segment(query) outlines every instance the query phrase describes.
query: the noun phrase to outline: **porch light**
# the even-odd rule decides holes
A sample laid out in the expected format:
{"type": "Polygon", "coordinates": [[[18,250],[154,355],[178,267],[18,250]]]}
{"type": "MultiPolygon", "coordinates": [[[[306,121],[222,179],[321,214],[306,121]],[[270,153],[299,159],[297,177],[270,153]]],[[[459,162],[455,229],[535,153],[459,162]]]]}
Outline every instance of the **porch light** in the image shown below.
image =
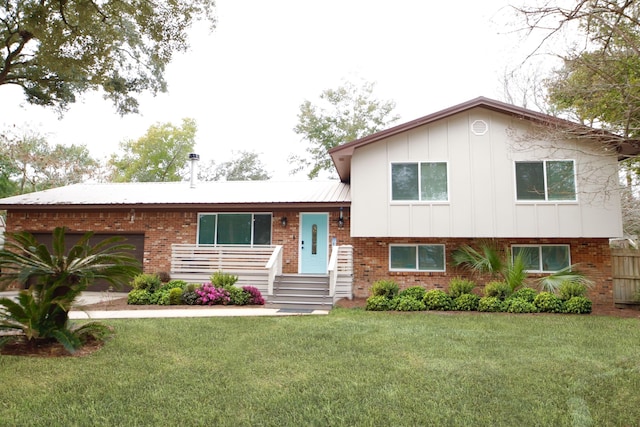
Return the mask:
{"type": "Polygon", "coordinates": [[[344,226],[343,209],[344,208],[340,207],[339,212],[339,218],[337,222],[338,226],[338,228],[342,229],[344,226]]]}
{"type": "Polygon", "coordinates": [[[286,227],[287,225],[287,217],[282,217],[281,219],[281,223],[282,227],[286,227]]]}

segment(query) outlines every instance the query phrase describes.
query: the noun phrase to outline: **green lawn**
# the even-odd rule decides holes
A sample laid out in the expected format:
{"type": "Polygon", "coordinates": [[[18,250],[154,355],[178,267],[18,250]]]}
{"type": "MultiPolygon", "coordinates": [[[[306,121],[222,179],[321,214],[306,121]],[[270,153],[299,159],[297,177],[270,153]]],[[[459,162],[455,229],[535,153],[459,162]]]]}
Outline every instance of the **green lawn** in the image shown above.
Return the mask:
{"type": "Polygon", "coordinates": [[[156,319],[108,321],[118,333],[104,348],[90,357],[48,359],[0,356],[0,426],[225,426],[313,426],[365,425],[398,426],[434,425],[575,426],[637,425],[640,420],[640,320],[598,316],[423,313],[390,313],[337,309],[327,316],[256,318],[156,319]]]}

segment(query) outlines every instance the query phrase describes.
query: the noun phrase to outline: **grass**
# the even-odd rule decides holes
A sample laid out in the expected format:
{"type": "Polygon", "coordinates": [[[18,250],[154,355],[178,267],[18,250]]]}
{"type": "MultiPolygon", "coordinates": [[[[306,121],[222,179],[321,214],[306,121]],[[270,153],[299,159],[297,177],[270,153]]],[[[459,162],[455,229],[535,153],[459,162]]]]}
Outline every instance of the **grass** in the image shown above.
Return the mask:
{"type": "Polygon", "coordinates": [[[207,425],[228,426],[453,425],[525,425],[582,426],[637,425],[640,415],[640,360],[638,356],[640,335],[639,320],[599,316],[420,313],[378,313],[336,308],[329,316],[309,317],[176,319],[150,319],[110,321],[118,333],[104,348],[90,357],[46,359],[1,356],[0,363],[0,425],[33,426],[188,426],[207,425]]]}

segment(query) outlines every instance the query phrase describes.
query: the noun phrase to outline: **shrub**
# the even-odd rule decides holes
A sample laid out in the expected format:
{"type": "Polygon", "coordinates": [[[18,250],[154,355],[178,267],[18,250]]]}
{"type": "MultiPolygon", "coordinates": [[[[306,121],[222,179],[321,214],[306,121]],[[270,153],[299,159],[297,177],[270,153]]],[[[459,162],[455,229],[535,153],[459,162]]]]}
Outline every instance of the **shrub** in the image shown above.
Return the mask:
{"type": "Polygon", "coordinates": [[[426,292],[423,301],[425,305],[427,310],[449,310],[453,307],[453,302],[450,296],[443,291],[438,289],[433,289],[426,292]]]}
{"type": "Polygon", "coordinates": [[[503,282],[494,281],[487,284],[484,289],[484,297],[495,297],[503,301],[511,295],[511,290],[507,283],[503,282]]]}
{"type": "Polygon", "coordinates": [[[177,287],[178,288],[171,288],[169,291],[169,305],[177,305],[181,304],[183,291],[181,288],[177,287]]]}
{"type": "Polygon", "coordinates": [[[168,290],[177,288],[181,289],[185,289],[188,285],[188,283],[184,281],[180,280],[172,280],[163,284],[159,289],[160,290],[168,290]]]}
{"type": "Polygon", "coordinates": [[[224,273],[221,271],[217,271],[210,277],[211,283],[216,287],[221,288],[227,288],[233,286],[238,280],[238,276],[230,274],[224,273]]]}
{"type": "Polygon", "coordinates": [[[533,303],[538,293],[535,289],[527,287],[523,287],[515,291],[511,296],[513,298],[517,298],[522,299],[530,303],[533,303]]]}
{"type": "Polygon", "coordinates": [[[513,297],[506,300],[505,303],[506,307],[506,311],[510,313],[534,313],[538,311],[536,307],[533,303],[522,298],[513,298],[513,297]]]}
{"type": "Polygon", "coordinates": [[[226,289],[222,288],[217,288],[210,283],[205,283],[199,288],[194,291],[199,295],[199,300],[198,300],[200,304],[208,305],[221,304],[225,305],[230,302],[230,298],[229,293],[226,289]]]}
{"type": "Polygon", "coordinates": [[[397,295],[400,297],[409,297],[414,299],[418,301],[422,301],[426,292],[426,289],[421,286],[412,286],[402,291],[397,295]]]}
{"type": "Polygon", "coordinates": [[[146,305],[150,304],[150,298],[151,294],[147,290],[141,289],[133,289],[128,293],[127,298],[127,304],[134,305],[146,305]]]}
{"type": "Polygon", "coordinates": [[[394,299],[394,309],[398,311],[418,311],[425,310],[426,307],[423,301],[417,299],[412,296],[407,295],[405,296],[399,296],[394,299]]]}
{"type": "Polygon", "coordinates": [[[534,304],[540,312],[555,313],[560,313],[564,311],[564,303],[559,297],[552,293],[543,291],[536,296],[534,300],[534,304]]]}
{"type": "Polygon", "coordinates": [[[368,298],[366,302],[365,310],[376,311],[385,311],[390,309],[391,305],[390,306],[391,300],[383,296],[379,295],[375,295],[368,298]]]}
{"type": "Polygon", "coordinates": [[[151,274],[142,273],[134,277],[134,278],[131,284],[134,290],[146,290],[152,293],[159,289],[161,287],[162,283],[157,275],[151,274]]]}
{"type": "Polygon", "coordinates": [[[467,294],[471,294],[472,290],[476,285],[473,281],[457,277],[450,280],[449,285],[449,294],[451,298],[455,299],[462,295],[467,294]]]}
{"type": "Polygon", "coordinates": [[[461,311],[474,311],[478,309],[478,305],[480,297],[474,294],[468,293],[463,293],[453,300],[453,309],[461,311]]]}
{"type": "Polygon", "coordinates": [[[567,301],[574,297],[584,297],[586,294],[587,288],[584,284],[570,281],[566,281],[561,284],[558,291],[560,299],[567,301]]]}
{"type": "Polygon", "coordinates": [[[248,304],[255,305],[264,305],[265,301],[261,294],[261,292],[256,287],[250,286],[243,286],[242,289],[250,295],[249,301],[248,304]]]}
{"type": "Polygon", "coordinates": [[[170,305],[170,290],[163,290],[165,291],[160,291],[153,294],[152,295],[152,301],[155,297],[155,304],[160,305],[170,305]]]}
{"type": "Polygon", "coordinates": [[[500,298],[496,297],[485,296],[485,297],[480,298],[478,305],[478,311],[485,312],[500,312],[504,311],[504,302],[500,298]]]}
{"type": "Polygon", "coordinates": [[[373,283],[371,288],[372,296],[382,296],[388,299],[391,299],[398,295],[399,287],[395,281],[391,280],[380,280],[373,283]]]}
{"type": "Polygon", "coordinates": [[[161,271],[156,274],[162,283],[167,283],[171,281],[171,277],[169,272],[163,271],[161,271]]]}
{"type": "Polygon", "coordinates": [[[572,314],[587,314],[591,313],[592,309],[592,302],[587,298],[583,296],[574,296],[565,302],[564,312],[572,314]]]}
{"type": "Polygon", "coordinates": [[[181,299],[184,304],[191,305],[195,305],[199,304],[199,300],[200,296],[194,291],[199,288],[195,286],[193,287],[189,286],[183,290],[181,297],[181,299]]]}
{"type": "Polygon", "coordinates": [[[244,305],[248,304],[251,297],[251,295],[240,288],[233,286],[223,288],[229,293],[230,301],[229,299],[229,304],[234,305],[244,305]]]}

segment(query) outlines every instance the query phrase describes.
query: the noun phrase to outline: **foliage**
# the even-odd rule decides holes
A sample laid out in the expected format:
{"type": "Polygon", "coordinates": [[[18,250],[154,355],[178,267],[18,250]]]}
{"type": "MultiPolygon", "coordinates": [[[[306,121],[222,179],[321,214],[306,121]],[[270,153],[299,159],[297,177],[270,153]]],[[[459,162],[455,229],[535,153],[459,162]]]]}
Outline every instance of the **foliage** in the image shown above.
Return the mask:
{"type": "Polygon", "coordinates": [[[582,297],[586,295],[587,287],[583,283],[569,282],[565,282],[560,285],[558,290],[559,296],[562,300],[566,301],[574,297],[582,297]]]}
{"type": "Polygon", "coordinates": [[[183,303],[187,305],[195,305],[199,304],[199,300],[200,296],[199,295],[196,291],[198,289],[198,285],[193,287],[189,286],[183,290],[181,298],[183,303]]]}
{"type": "Polygon", "coordinates": [[[511,295],[511,290],[509,286],[504,282],[493,281],[485,285],[484,292],[485,297],[495,297],[503,301],[511,295]]]}
{"type": "MultiPolygon", "coordinates": [[[[102,279],[118,288],[139,271],[139,262],[127,253],[133,247],[119,243],[123,239],[117,238],[106,239],[93,246],[89,245],[89,239],[93,236],[92,232],[87,233],[73,246],[67,252],[65,241],[65,227],[58,227],[53,230],[52,247],[51,251],[43,244],[39,243],[33,235],[27,232],[9,233],[4,249],[0,250],[0,269],[3,273],[0,277],[0,289],[4,289],[8,284],[16,283],[30,286],[20,291],[16,302],[6,297],[0,300],[0,329],[7,331],[18,331],[23,333],[27,340],[36,345],[41,340],[58,340],[71,353],[82,344],[82,330],[77,330],[70,326],[68,313],[74,301],[95,280],[102,279]]],[[[92,328],[87,327],[87,333],[92,328]]]]}
{"type": "Polygon", "coordinates": [[[388,298],[382,295],[373,295],[366,300],[366,304],[365,309],[371,311],[386,311],[391,309],[391,299],[388,298]]]}
{"type": "Polygon", "coordinates": [[[188,283],[182,280],[171,280],[165,283],[164,283],[160,286],[159,290],[170,290],[175,288],[184,289],[189,285],[188,283]]]}
{"type": "Polygon", "coordinates": [[[361,138],[387,128],[400,118],[396,115],[391,115],[396,103],[392,101],[382,101],[372,98],[374,87],[374,83],[364,83],[360,88],[348,82],[335,89],[328,89],[323,91],[320,96],[320,105],[315,105],[306,99],[301,106],[298,115],[298,123],[294,129],[295,133],[302,136],[309,145],[306,151],[311,159],[292,156],[289,163],[300,165],[292,172],[296,172],[309,168],[308,177],[312,179],[317,177],[321,171],[333,171],[333,166],[329,154],[329,150],[347,142],[361,138]]]}
{"type": "Polygon", "coordinates": [[[483,312],[500,312],[504,311],[504,301],[496,297],[485,296],[485,297],[480,298],[478,305],[478,311],[483,312]]]}
{"type": "Polygon", "coordinates": [[[505,301],[505,304],[502,309],[506,308],[506,311],[510,313],[534,313],[538,311],[536,307],[533,302],[528,301],[522,298],[510,298],[505,301]]]}
{"type": "Polygon", "coordinates": [[[480,298],[479,296],[471,293],[464,293],[461,294],[453,300],[453,309],[461,311],[473,311],[477,310],[480,298]]]}
{"type": "Polygon", "coordinates": [[[523,285],[527,276],[522,255],[521,253],[512,258],[511,252],[508,248],[500,249],[492,242],[481,242],[479,250],[467,245],[463,245],[452,253],[454,264],[480,274],[488,274],[493,278],[498,278],[507,284],[511,293],[523,285]]]}
{"type": "Polygon", "coordinates": [[[169,305],[180,305],[182,301],[182,295],[183,291],[182,288],[176,287],[175,288],[171,288],[169,291],[169,305]]]}
{"type": "Polygon", "coordinates": [[[394,309],[398,311],[421,311],[427,309],[423,301],[417,299],[413,296],[409,295],[404,296],[399,296],[395,297],[392,304],[394,309]]]}
{"type": "Polygon", "coordinates": [[[576,265],[572,265],[547,276],[542,277],[537,280],[538,285],[541,290],[552,292],[557,292],[564,283],[571,283],[583,285],[587,288],[593,287],[593,282],[589,279],[581,272],[575,269],[576,265]]]}
{"type": "Polygon", "coordinates": [[[215,161],[211,161],[208,166],[199,168],[198,173],[198,179],[202,181],[240,181],[263,180],[269,180],[271,177],[256,152],[241,151],[233,154],[239,156],[231,161],[223,162],[216,166],[215,161]]]}
{"type": "Polygon", "coordinates": [[[535,299],[538,294],[538,292],[534,289],[528,287],[524,287],[515,291],[511,296],[511,298],[519,298],[524,300],[528,302],[534,302],[535,299]]]}
{"type": "Polygon", "coordinates": [[[419,301],[422,301],[426,292],[425,288],[421,286],[414,286],[407,288],[402,291],[397,295],[400,297],[410,297],[415,299],[419,301]]]}
{"type": "Polygon", "coordinates": [[[238,276],[222,272],[223,271],[217,271],[210,277],[211,283],[217,287],[223,287],[225,288],[233,286],[238,280],[238,276]]]}
{"type": "Polygon", "coordinates": [[[250,286],[243,286],[242,289],[250,295],[249,299],[248,304],[255,305],[264,305],[265,301],[261,294],[261,292],[256,287],[250,286]]]}
{"type": "Polygon", "coordinates": [[[371,292],[372,296],[382,296],[388,299],[391,299],[398,295],[399,290],[399,286],[395,281],[391,280],[380,280],[373,283],[371,287],[371,292]]]}
{"type": "Polygon", "coordinates": [[[205,283],[199,288],[195,290],[199,297],[199,303],[205,305],[211,305],[220,304],[225,305],[229,303],[231,299],[228,289],[215,287],[212,283],[205,283]]]}
{"type": "Polygon", "coordinates": [[[543,291],[536,296],[534,300],[534,304],[540,312],[555,313],[560,313],[564,311],[564,302],[556,295],[554,293],[543,291]]]}
{"type": "Polygon", "coordinates": [[[18,86],[22,88],[28,102],[35,105],[52,106],[62,111],[80,95],[87,91],[99,90],[113,102],[118,112],[122,114],[138,111],[137,94],[147,91],[154,93],[167,91],[163,72],[175,53],[185,51],[188,47],[187,32],[195,20],[208,19],[213,27],[215,21],[213,14],[214,1],[208,0],[183,0],[130,3],[112,0],[99,1],[62,1],[6,0],[0,13],[0,32],[4,47],[0,56],[0,85],[18,86]]]}
{"type": "Polygon", "coordinates": [[[451,279],[449,283],[449,295],[454,299],[464,294],[470,294],[476,285],[473,281],[466,279],[461,278],[457,277],[451,279]]]}
{"type": "Polygon", "coordinates": [[[194,150],[197,127],[195,120],[186,117],[179,128],[170,123],[158,124],[153,125],[147,130],[146,134],[137,140],[128,140],[120,143],[121,155],[113,154],[108,163],[112,169],[112,180],[116,182],[159,182],[180,181],[184,179],[186,175],[188,156],[194,150]]]}
{"type": "Polygon", "coordinates": [[[171,281],[171,276],[169,272],[165,271],[160,271],[156,273],[160,279],[162,283],[166,283],[165,284],[171,281]]]}
{"type": "Polygon", "coordinates": [[[163,285],[159,278],[156,274],[141,273],[141,274],[136,275],[131,283],[132,288],[136,290],[146,290],[150,293],[154,293],[163,285]]]}
{"type": "Polygon", "coordinates": [[[151,293],[144,289],[132,289],[127,295],[127,304],[132,305],[146,305],[150,304],[151,297],[151,293]]]}
{"type": "Polygon", "coordinates": [[[574,314],[587,314],[591,313],[592,309],[592,302],[587,298],[583,296],[574,296],[565,302],[564,307],[564,312],[574,314]]]}
{"type": "Polygon", "coordinates": [[[453,302],[450,296],[446,294],[443,290],[437,289],[433,289],[426,292],[423,301],[425,305],[427,310],[450,310],[453,306],[453,302]]]}
{"type": "Polygon", "coordinates": [[[229,293],[229,304],[234,305],[240,305],[240,306],[248,304],[251,298],[250,294],[242,289],[234,286],[228,286],[223,288],[229,293]]]}

